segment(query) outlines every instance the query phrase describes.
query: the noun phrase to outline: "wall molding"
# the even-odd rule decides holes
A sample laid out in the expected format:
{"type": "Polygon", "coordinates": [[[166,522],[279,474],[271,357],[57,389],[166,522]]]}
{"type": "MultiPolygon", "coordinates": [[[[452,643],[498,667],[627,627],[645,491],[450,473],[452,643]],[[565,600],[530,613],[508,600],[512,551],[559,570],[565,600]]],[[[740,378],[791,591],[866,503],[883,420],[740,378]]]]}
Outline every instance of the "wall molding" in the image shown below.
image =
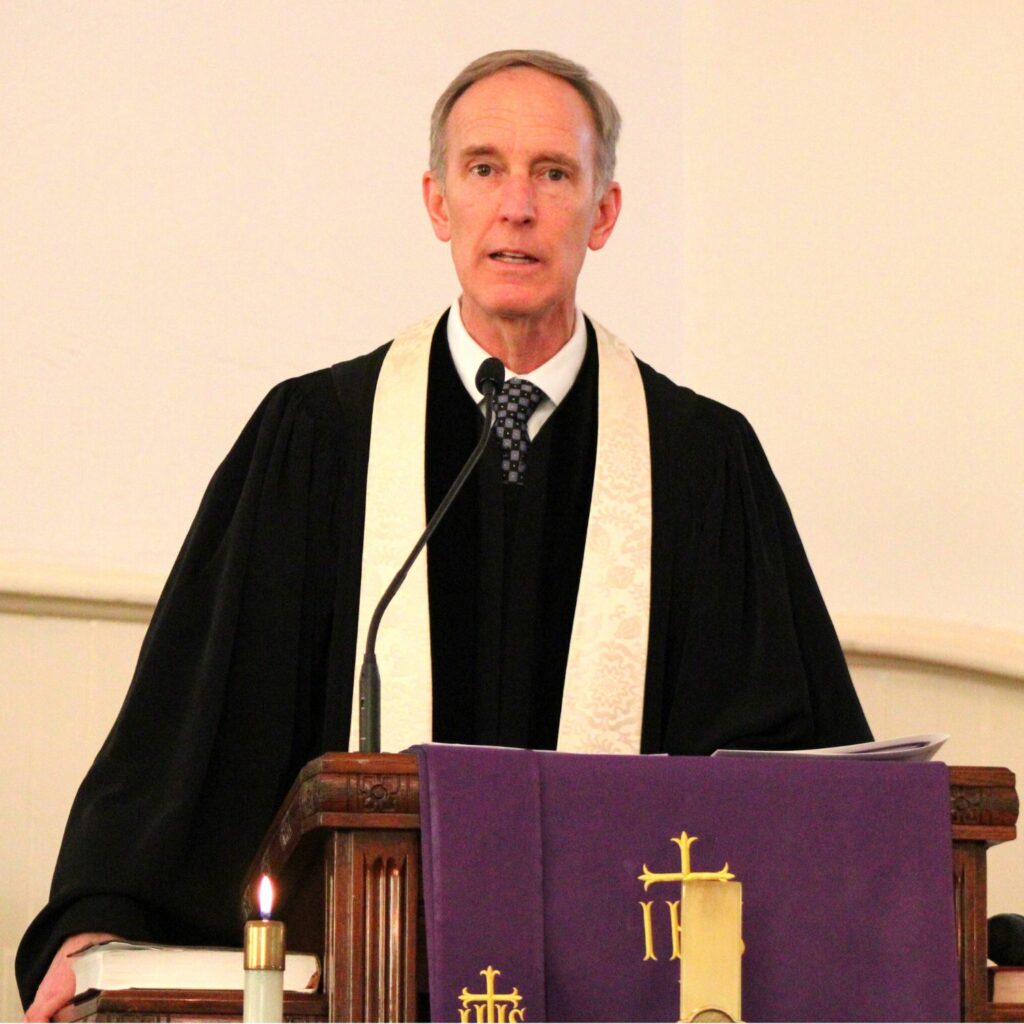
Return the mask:
{"type": "Polygon", "coordinates": [[[851,666],[885,664],[908,669],[935,670],[960,675],[966,674],[1024,683],[1024,635],[1016,632],[971,624],[898,616],[838,615],[835,622],[844,652],[851,666]]]}
{"type": "Polygon", "coordinates": [[[88,570],[37,564],[0,562],[0,614],[17,614],[47,617],[136,622],[149,622],[164,581],[162,577],[152,574],[88,570]]]}
{"type": "MultiPolygon", "coordinates": [[[[851,665],[890,665],[908,669],[938,670],[958,674],[969,674],[1024,683],[1024,633],[976,625],[902,616],[838,614],[834,619],[844,652],[851,665]]],[[[87,570],[37,564],[0,562],[0,614],[148,623],[165,580],[156,574],[87,570]]]]}

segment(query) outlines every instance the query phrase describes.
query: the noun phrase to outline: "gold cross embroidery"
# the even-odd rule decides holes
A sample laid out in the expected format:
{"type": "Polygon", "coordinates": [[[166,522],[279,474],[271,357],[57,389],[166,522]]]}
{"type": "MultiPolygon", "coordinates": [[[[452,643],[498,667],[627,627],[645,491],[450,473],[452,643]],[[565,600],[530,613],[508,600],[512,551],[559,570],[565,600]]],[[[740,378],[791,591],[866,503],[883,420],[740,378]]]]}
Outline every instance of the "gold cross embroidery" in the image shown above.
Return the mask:
{"type": "Polygon", "coordinates": [[[698,837],[689,837],[684,830],[679,838],[673,838],[672,841],[679,846],[681,853],[681,871],[676,873],[655,873],[650,871],[645,863],[643,867],[643,874],[637,878],[643,882],[645,892],[652,883],[674,881],[683,883],[687,881],[701,879],[710,880],[728,881],[736,877],[728,869],[728,863],[717,872],[695,872],[691,871],[690,846],[697,841],[698,837]]]}
{"type": "MultiPolygon", "coordinates": [[[[693,880],[715,880],[726,882],[736,877],[728,870],[728,862],[719,872],[694,872],[691,868],[690,847],[699,837],[690,837],[684,830],[680,837],[671,839],[681,850],[681,868],[679,872],[653,873],[644,863],[643,874],[637,878],[644,883],[644,891],[648,890],[651,884],[662,882],[678,882],[680,886],[680,899],[666,902],[670,915],[672,946],[671,960],[681,960],[681,923],[680,916],[684,883],[693,880]]],[[[641,901],[640,905],[643,912],[645,947],[644,961],[654,961],[658,959],[654,950],[652,909],[653,901],[641,901]]]]}

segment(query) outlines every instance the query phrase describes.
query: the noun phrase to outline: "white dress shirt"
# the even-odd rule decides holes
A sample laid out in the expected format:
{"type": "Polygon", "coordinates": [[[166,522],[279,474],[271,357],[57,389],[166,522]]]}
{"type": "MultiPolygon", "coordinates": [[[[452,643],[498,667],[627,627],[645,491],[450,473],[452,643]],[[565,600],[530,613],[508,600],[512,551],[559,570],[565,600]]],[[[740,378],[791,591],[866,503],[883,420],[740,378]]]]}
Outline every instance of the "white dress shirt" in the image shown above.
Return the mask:
{"type": "MultiPolygon", "coordinates": [[[[534,411],[527,423],[528,436],[533,439],[558,405],[565,397],[578,375],[586,354],[586,329],[583,314],[577,307],[573,333],[563,347],[544,363],[525,374],[517,374],[505,367],[506,380],[512,377],[529,381],[542,390],[545,396],[534,411]]],[[[470,395],[482,409],[483,399],[476,386],[476,375],[482,362],[490,356],[469,333],[462,322],[459,299],[452,304],[447,323],[447,334],[450,351],[457,373],[470,395]]]]}

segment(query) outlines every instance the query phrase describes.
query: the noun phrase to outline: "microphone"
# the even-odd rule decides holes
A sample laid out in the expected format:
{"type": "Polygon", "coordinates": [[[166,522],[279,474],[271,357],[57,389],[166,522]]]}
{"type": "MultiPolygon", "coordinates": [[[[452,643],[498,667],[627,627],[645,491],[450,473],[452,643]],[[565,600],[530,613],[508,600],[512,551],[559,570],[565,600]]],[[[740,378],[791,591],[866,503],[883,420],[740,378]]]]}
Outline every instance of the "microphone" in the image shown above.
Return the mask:
{"type": "Polygon", "coordinates": [[[368,629],[365,653],[360,673],[359,694],[360,712],[359,747],[361,753],[380,753],[380,675],[375,655],[376,637],[383,614],[405,579],[416,558],[433,534],[484,452],[494,420],[494,402],[496,393],[504,383],[504,365],[495,357],[490,357],[481,364],[476,375],[475,382],[485,401],[484,426],[476,446],[427,524],[423,533],[385,591],[374,611],[368,629]]]}
{"type": "Polygon", "coordinates": [[[487,400],[488,396],[493,400],[494,396],[504,383],[505,372],[503,363],[497,357],[489,357],[482,362],[477,372],[475,382],[477,389],[487,400]]]}

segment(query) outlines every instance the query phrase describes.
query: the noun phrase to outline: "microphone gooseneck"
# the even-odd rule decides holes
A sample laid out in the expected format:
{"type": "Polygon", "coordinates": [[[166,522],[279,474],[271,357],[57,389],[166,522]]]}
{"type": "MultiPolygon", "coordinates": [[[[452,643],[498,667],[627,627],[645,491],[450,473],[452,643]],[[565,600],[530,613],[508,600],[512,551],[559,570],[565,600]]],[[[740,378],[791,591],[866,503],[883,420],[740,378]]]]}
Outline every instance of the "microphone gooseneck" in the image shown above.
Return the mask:
{"type": "Polygon", "coordinates": [[[375,655],[376,637],[383,614],[405,579],[418,555],[435,531],[475,466],[484,453],[493,424],[495,395],[504,382],[504,365],[494,356],[483,361],[477,372],[475,382],[485,401],[484,426],[476,446],[429,521],[423,533],[383,594],[374,611],[368,627],[365,652],[360,673],[359,694],[360,712],[359,748],[361,753],[380,753],[380,674],[375,655]]]}

